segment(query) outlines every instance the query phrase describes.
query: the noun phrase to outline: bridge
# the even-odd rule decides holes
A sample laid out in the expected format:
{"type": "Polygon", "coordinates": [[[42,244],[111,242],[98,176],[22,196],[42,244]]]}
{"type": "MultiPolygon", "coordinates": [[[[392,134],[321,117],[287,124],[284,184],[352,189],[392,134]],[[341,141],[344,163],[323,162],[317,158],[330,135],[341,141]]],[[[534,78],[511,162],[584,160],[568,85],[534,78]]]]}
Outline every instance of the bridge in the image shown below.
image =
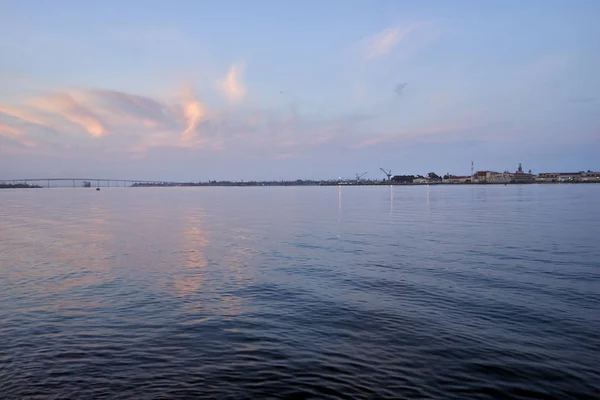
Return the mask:
{"type": "Polygon", "coordinates": [[[29,178],[24,179],[0,180],[0,184],[25,184],[36,185],[50,188],[51,187],[80,187],[86,187],[86,183],[91,187],[111,187],[111,182],[113,187],[130,187],[136,185],[142,186],[146,185],[151,186],[183,186],[187,183],[179,182],[160,181],[138,180],[108,179],[90,178],[29,178]]]}

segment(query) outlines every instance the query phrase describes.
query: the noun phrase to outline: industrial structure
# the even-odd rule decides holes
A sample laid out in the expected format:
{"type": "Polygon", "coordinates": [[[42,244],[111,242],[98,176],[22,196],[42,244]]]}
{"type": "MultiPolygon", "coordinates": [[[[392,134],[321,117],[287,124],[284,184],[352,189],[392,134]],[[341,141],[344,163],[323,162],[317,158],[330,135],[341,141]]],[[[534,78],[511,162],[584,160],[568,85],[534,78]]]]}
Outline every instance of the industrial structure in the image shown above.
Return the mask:
{"type": "Polygon", "coordinates": [[[386,176],[388,181],[392,180],[391,179],[392,174],[392,170],[391,169],[389,170],[383,169],[385,168],[380,168],[380,169],[386,176]]]}
{"type": "Polygon", "coordinates": [[[356,174],[356,181],[359,182],[367,173],[368,172],[363,172],[365,173],[356,174]]]}

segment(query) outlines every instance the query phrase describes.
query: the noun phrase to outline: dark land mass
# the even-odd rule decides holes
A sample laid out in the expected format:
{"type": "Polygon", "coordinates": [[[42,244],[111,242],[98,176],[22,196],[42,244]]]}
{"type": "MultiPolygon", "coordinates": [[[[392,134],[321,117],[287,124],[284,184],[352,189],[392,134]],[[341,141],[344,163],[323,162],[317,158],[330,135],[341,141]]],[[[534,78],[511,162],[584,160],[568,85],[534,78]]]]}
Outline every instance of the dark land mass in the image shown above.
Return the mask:
{"type": "Polygon", "coordinates": [[[29,184],[19,183],[17,184],[0,184],[0,189],[11,189],[13,188],[17,189],[24,188],[42,188],[41,186],[33,184],[29,184]]]}
{"type": "Polygon", "coordinates": [[[143,182],[135,183],[131,187],[149,187],[192,186],[201,186],[205,187],[210,186],[230,186],[234,187],[245,186],[335,186],[343,184],[344,185],[385,185],[394,184],[395,182],[368,181],[352,182],[324,181],[300,180],[294,181],[219,181],[197,182],[183,182],[179,183],[169,182],[151,182],[147,183],[143,182]]]}
{"type": "MultiPolygon", "coordinates": [[[[337,186],[341,185],[346,186],[387,186],[391,185],[398,186],[446,185],[499,185],[532,184],[536,183],[541,184],[548,184],[552,183],[557,184],[562,182],[509,182],[503,183],[497,182],[493,183],[487,182],[476,182],[456,183],[442,182],[442,181],[422,183],[387,181],[362,181],[358,182],[346,181],[341,182],[329,181],[299,181],[255,182],[251,181],[247,182],[215,181],[216,182],[180,183],[173,183],[169,182],[159,183],[135,183],[130,187],[245,187],[286,186],[337,186]]],[[[600,182],[564,182],[565,183],[600,183],[600,182]]]]}

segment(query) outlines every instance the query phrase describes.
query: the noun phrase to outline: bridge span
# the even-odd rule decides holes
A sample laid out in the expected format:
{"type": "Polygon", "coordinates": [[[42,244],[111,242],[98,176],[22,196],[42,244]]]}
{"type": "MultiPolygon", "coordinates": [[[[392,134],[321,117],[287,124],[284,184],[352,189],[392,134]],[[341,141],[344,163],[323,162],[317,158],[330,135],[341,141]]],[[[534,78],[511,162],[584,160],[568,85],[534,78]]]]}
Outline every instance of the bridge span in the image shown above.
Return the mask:
{"type": "Polygon", "coordinates": [[[187,184],[182,182],[159,181],[143,180],[136,180],[89,178],[29,178],[25,179],[14,179],[0,180],[0,184],[26,184],[42,186],[47,188],[54,187],[130,187],[135,185],[172,186],[181,186],[187,184]]]}

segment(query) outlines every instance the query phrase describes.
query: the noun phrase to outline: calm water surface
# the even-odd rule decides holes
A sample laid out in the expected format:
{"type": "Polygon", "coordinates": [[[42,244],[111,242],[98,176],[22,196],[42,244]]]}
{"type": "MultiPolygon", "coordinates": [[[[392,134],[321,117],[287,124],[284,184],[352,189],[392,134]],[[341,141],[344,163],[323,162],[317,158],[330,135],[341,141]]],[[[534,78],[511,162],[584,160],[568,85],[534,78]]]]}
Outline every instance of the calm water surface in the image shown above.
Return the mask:
{"type": "Polygon", "coordinates": [[[78,399],[289,398],[401,398],[456,399],[532,398],[553,399],[600,398],[600,185],[533,185],[525,186],[405,187],[179,188],[42,189],[0,191],[0,399],[78,399]]]}

